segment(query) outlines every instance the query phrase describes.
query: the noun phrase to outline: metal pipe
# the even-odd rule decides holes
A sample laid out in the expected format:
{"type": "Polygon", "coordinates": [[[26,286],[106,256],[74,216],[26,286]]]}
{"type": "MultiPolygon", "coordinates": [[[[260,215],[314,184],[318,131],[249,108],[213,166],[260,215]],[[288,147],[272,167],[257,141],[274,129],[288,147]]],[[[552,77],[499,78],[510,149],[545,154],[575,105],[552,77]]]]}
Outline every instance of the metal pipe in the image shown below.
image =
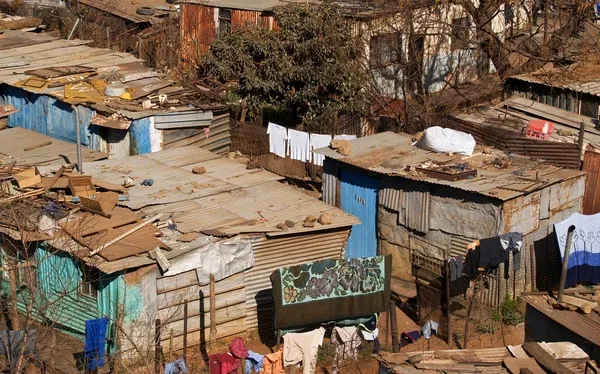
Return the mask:
{"type": "Polygon", "coordinates": [[[80,18],[77,18],[77,19],[67,39],[68,40],[70,40],[72,37],[74,33],[80,22],[80,18]]]}
{"type": "Polygon", "coordinates": [[[80,131],[81,127],[79,113],[77,105],[76,107],[75,105],[74,110],[76,118],[76,128],[77,162],[77,168],[79,172],[79,173],[83,173],[82,153],[81,144],[81,136],[80,131]]]}
{"type": "Polygon", "coordinates": [[[565,249],[562,266],[557,302],[560,304],[561,303],[565,285],[569,259],[572,242],[573,233],[575,229],[575,225],[571,225],[568,229],[566,244],[565,249]]]}

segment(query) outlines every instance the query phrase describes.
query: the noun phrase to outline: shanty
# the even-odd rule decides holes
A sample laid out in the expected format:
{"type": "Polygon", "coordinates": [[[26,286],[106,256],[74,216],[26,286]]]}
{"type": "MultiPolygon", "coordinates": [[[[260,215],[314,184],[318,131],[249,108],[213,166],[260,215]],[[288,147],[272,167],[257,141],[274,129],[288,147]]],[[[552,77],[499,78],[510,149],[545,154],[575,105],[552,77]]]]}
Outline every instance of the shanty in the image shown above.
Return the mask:
{"type": "Polygon", "coordinates": [[[541,373],[578,374],[598,373],[600,363],[600,75],[600,3],[587,1],[473,0],[424,1],[364,0],[134,0],[10,0],[0,1],[0,373],[312,374],[473,373],[541,373]]]}

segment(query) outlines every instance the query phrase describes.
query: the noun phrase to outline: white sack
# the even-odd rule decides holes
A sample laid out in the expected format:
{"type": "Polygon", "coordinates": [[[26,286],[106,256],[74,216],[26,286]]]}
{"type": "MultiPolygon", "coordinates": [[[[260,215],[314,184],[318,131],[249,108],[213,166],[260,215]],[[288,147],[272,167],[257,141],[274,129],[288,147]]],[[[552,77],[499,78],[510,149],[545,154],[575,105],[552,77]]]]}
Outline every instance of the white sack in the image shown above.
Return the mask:
{"type": "Polygon", "coordinates": [[[468,156],[472,155],[476,143],[473,137],[469,134],[451,129],[435,126],[426,129],[418,145],[421,148],[436,152],[443,153],[463,154],[468,156]]]}

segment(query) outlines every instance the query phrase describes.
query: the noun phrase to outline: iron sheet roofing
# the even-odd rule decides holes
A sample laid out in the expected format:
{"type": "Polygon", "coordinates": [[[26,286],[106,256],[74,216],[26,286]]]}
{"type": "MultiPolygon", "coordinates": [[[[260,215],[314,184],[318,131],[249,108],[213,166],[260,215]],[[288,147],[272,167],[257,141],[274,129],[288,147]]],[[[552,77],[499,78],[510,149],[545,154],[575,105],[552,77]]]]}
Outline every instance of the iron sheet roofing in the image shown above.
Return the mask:
{"type": "Polygon", "coordinates": [[[294,187],[278,182],[282,177],[261,169],[247,170],[245,165],[194,146],[186,146],[149,154],[89,163],[85,167],[86,174],[110,183],[121,184],[127,176],[133,179],[136,185],[128,189],[129,201],[121,202],[124,206],[150,214],[164,213],[175,221],[181,232],[205,232],[219,236],[231,236],[243,233],[265,233],[270,236],[325,230],[333,228],[349,227],[360,222],[357,218],[304,193],[294,187]],[[303,227],[301,223],[308,215],[318,216],[325,211],[331,216],[333,223],[327,226],[316,223],[314,227],[303,227]],[[295,222],[296,226],[284,232],[275,226],[287,220],[295,222]],[[195,174],[189,171],[195,166],[205,166],[207,173],[195,174]],[[153,186],[140,186],[142,180],[153,179],[153,186]]]}
{"type": "Polygon", "coordinates": [[[547,301],[550,296],[543,294],[533,294],[527,295],[523,294],[522,297],[525,302],[554,321],[596,345],[600,345],[600,316],[595,310],[588,314],[583,314],[576,311],[562,310],[554,309],[549,305],[547,301]]]}
{"type": "MultiPolygon", "coordinates": [[[[17,165],[24,165],[39,166],[66,163],[73,163],[77,161],[77,152],[75,144],[69,143],[23,128],[9,128],[4,130],[0,130],[0,164],[16,161],[17,165]],[[29,148],[39,146],[39,147],[32,149],[29,148]],[[38,146],[43,144],[47,145],[38,146]]],[[[82,152],[83,162],[95,161],[106,158],[107,154],[103,152],[88,149],[83,147],[82,152]]]]}
{"type": "Polygon", "coordinates": [[[538,84],[566,89],[582,93],[586,93],[591,95],[600,96],[600,69],[597,62],[578,62],[566,67],[544,67],[533,72],[516,75],[509,78],[512,79],[538,84]]]}
{"type": "Polygon", "coordinates": [[[386,132],[375,135],[359,138],[350,142],[351,148],[351,155],[343,156],[335,150],[326,147],[314,151],[327,157],[374,173],[401,177],[433,184],[441,185],[483,195],[504,201],[541,189],[549,185],[586,174],[583,172],[556,167],[522,156],[506,155],[498,151],[493,154],[483,154],[477,150],[472,157],[464,157],[433,152],[422,149],[414,145],[411,136],[404,134],[398,134],[391,132],[386,132]],[[478,174],[475,178],[456,181],[448,181],[424,176],[413,170],[413,166],[419,166],[431,161],[442,163],[472,161],[482,165],[478,168],[478,174]],[[513,164],[505,168],[499,168],[493,165],[494,159],[498,157],[509,157],[513,164]],[[395,164],[402,164],[403,168],[391,168],[383,165],[392,159],[395,164]]]}
{"type": "MultiPolygon", "coordinates": [[[[81,66],[94,69],[99,73],[111,73],[123,75],[126,85],[130,85],[144,92],[147,87],[151,91],[159,82],[168,85],[176,82],[159,78],[159,74],[154,70],[143,65],[141,60],[131,54],[105,49],[86,46],[91,41],[79,40],[69,40],[59,39],[42,33],[38,34],[26,32],[6,30],[0,43],[0,83],[18,87],[32,93],[49,95],[59,100],[70,103],[70,99],[65,99],[65,86],[38,89],[17,84],[22,81],[33,76],[25,72],[47,68],[74,66],[81,66]]],[[[171,114],[178,111],[191,111],[189,107],[180,107],[173,110],[151,110],[143,109],[141,105],[125,105],[110,103],[80,104],[107,113],[118,113],[130,119],[136,119],[153,116],[160,113],[171,114]]]]}

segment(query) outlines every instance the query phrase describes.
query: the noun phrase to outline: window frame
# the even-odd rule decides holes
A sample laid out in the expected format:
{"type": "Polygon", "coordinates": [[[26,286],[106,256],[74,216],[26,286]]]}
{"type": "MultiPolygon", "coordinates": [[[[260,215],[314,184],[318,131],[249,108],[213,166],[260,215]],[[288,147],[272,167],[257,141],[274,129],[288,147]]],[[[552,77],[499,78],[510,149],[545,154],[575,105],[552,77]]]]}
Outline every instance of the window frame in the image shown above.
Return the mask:
{"type": "Polygon", "coordinates": [[[392,66],[401,65],[405,60],[403,48],[403,34],[399,31],[393,31],[391,32],[379,33],[371,36],[369,43],[369,63],[372,68],[382,68],[392,66]]]}

